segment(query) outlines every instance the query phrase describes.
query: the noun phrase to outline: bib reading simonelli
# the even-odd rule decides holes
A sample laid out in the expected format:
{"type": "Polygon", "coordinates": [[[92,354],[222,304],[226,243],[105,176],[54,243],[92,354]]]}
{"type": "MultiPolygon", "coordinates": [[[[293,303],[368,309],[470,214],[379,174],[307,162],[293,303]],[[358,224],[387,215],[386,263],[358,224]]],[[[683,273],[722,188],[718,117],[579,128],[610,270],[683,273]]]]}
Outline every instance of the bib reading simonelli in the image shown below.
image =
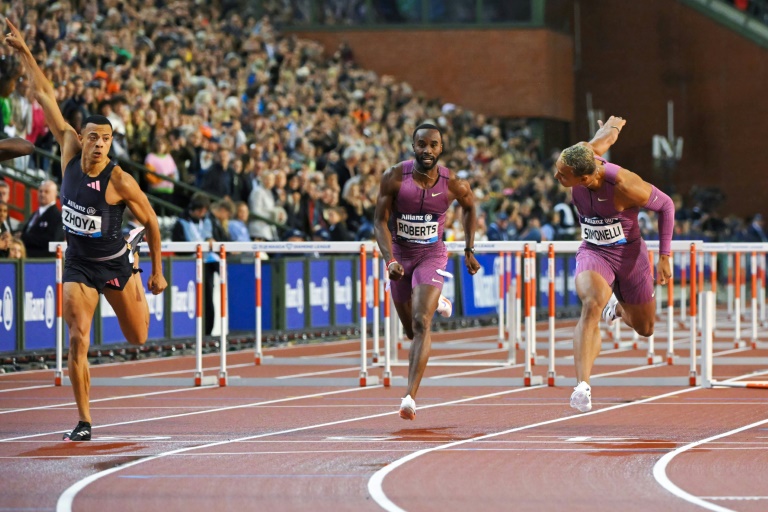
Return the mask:
{"type": "Polygon", "coordinates": [[[582,217],[581,220],[582,239],[591,244],[601,246],[608,246],[626,244],[627,242],[624,231],[619,218],[599,218],[595,217],[587,218],[582,217]]]}
{"type": "Polygon", "coordinates": [[[438,241],[439,223],[432,214],[416,214],[398,213],[396,219],[396,236],[398,240],[414,243],[423,244],[430,244],[438,241]]]}

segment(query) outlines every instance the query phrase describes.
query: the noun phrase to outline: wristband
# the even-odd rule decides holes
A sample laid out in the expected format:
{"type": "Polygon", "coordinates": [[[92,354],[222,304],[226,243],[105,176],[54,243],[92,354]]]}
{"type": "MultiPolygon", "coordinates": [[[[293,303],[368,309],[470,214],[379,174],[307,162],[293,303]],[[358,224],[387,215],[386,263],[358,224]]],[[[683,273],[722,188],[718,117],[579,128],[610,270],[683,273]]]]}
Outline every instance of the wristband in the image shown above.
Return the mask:
{"type": "Polygon", "coordinates": [[[388,271],[392,263],[396,263],[398,261],[394,258],[393,258],[389,260],[386,267],[388,271]]]}

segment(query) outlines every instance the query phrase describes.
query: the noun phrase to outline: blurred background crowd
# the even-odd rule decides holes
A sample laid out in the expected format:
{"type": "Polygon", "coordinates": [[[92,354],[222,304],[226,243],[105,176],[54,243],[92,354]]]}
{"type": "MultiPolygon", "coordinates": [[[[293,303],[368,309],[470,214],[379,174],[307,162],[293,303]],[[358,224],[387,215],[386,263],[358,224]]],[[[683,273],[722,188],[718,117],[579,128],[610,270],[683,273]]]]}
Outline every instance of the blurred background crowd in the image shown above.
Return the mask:
{"type": "MultiPolygon", "coordinates": [[[[354,49],[344,44],[329,55],[315,42],[281,34],[276,26],[285,18],[301,19],[300,2],[264,2],[258,13],[232,0],[218,2],[110,0],[90,1],[13,0],[3,4],[3,14],[15,22],[54,88],[65,119],[77,129],[89,114],[107,115],[114,127],[113,154],[141,164],[154,173],[136,175],[148,195],[184,211],[166,218],[164,237],[178,241],[197,236],[219,240],[359,240],[373,238],[373,216],[380,176],[389,166],[412,157],[411,134],[420,122],[434,122],[443,131],[444,149],[440,162],[471,183],[479,210],[476,240],[566,240],[579,238],[578,220],[568,193],[552,177],[559,148],[543,148],[525,119],[500,119],[473,112],[412,88],[409,84],[356,66],[354,49]],[[184,229],[196,222],[203,230],[184,229]]],[[[671,193],[676,205],[675,237],[722,241],[767,241],[760,214],[745,219],[718,211],[724,197],[717,189],[695,188],[683,194],[671,193]]],[[[58,152],[27,82],[9,48],[0,44],[0,126],[7,135],[24,137],[43,150],[58,152]]],[[[0,257],[9,256],[14,236],[26,244],[27,256],[47,255],[36,236],[60,239],[54,225],[44,234],[36,233],[43,210],[15,225],[8,219],[7,190],[0,179],[0,257]]],[[[41,209],[55,202],[61,167],[50,159],[36,155],[5,163],[29,175],[48,178],[40,185],[41,209]]],[[[324,16],[333,23],[353,22],[360,12],[350,1],[337,13],[331,6],[324,16]]],[[[446,240],[459,240],[464,236],[456,208],[451,208],[446,224],[446,240]]],[[[640,213],[642,233],[648,240],[657,237],[655,213],[640,213]]],[[[632,169],[648,179],[644,169],[632,169]]]]}

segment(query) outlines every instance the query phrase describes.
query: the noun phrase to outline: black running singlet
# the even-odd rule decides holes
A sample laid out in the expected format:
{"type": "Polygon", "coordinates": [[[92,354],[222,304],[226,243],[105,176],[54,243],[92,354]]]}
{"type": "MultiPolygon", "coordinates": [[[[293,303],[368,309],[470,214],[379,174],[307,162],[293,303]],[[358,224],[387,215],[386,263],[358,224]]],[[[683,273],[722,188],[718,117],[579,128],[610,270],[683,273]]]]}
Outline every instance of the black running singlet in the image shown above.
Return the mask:
{"type": "Polygon", "coordinates": [[[66,257],[79,257],[94,260],[104,260],[122,255],[127,248],[121,229],[125,204],[109,205],[106,201],[105,194],[111,175],[116,163],[112,160],[97,177],[91,177],[82,171],[80,152],[66,165],[61,191],[62,218],[68,246],[66,253],[66,257]]]}

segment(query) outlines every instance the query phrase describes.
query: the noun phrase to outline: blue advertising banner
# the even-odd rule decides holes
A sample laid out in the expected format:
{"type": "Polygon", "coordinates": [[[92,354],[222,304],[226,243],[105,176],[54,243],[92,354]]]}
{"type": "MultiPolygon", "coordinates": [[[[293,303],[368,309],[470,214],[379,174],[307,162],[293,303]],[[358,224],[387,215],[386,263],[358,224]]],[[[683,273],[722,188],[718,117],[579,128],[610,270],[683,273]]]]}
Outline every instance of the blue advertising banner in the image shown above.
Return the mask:
{"type": "MultiPolygon", "coordinates": [[[[149,340],[165,339],[165,333],[166,319],[164,293],[158,295],[154,295],[147,289],[147,281],[151,273],[152,268],[151,261],[145,258],[140,261],[139,265],[143,272],[140,276],[142,285],[149,309],[150,320],[148,336],[149,340]]],[[[119,323],[114,310],[103,294],[100,299],[100,306],[102,326],[102,344],[125,343],[125,338],[120,328],[119,323]]]]}
{"type": "MultiPolygon", "coordinates": [[[[560,308],[565,306],[565,265],[564,258],[560,257],[555,257],[555,307],[560,308]]],[[[540,291],[539,300],[537,307],[544,308],[548,308],[549,302],[549,262],[548,258],[541,258],[539,264],[539,283],[538,287],[540,291]]]]}
{"type": "Polygon", "coordinates": [[[55,348],[55,262],[24,263],[24,293],[23,308],[25,349],[42,349],[55,348]]]}
{"type": "Polygon", "coordinates": [[[305,293],[304,260],[285,260],[285,325],[286,329],[302,329],[306,327],[305,317],[304,296],[305,293]]]}
{"type": "Polygon", "coordinates": [[[312,328],[321,327],[326,327],[331,325],[330,311],[331,298],[329,277],[330,275],[330,260],[315,260],[313,259],[309,261],[309,292],[310,314],[310,324],[312,328]]]}
{"type": "Polygon", "coordinates": [[[497,254],[477,254],[476,258],[481,267],[475,275],[471,276],[467,270],[462,257],[460,264],[461,268],[460,272],[463,312],[464,316],[476,316],[496,313],[498,308],[499,276],[502,260],[497,254]]]}
{"type": "Polygon", "coordinates": [[[21,302],[14,299],[17,297],[17,271],[15,263],[0,263],[0,352],[16,350],[17,330],[17,311],[15,305],[21,302]]]}
{"type": "Polygon", "coordinates": [[[576,259],[575,255],[569,255],[567,258],[567,268],[566,291],[567,306],[576,306],[581,305],[576,291],[575,283],[576,263],[576,259]]]}
{"type": "Polygon", "coordinates": [[[172,259],[170,264],[171,268],[171,281],[170,285],[171,301],[171,336],[175,338],[195,336],[196,318],[196,264],[194,260],[180,260],[172,259]]]}
{"type": "MultiPolygon", "coordinates": [[[[254,263],[228,263],[228,281],[229,327],[230,331],[236,331],[255,332],[255,270],[254,263]]],[[[272,264],[263,260],[261,264],[262,282],[262,330],[272,330],[272,264]]]]}
{"type": "Polygon", "coordinates": [[[334,276],[333,289],[335,321],[335,325],[350,325],[354,323],[355,314],[353,308],[353,279],[352,275],[353,261],[344,259],[333,259],[334,276]]]}

